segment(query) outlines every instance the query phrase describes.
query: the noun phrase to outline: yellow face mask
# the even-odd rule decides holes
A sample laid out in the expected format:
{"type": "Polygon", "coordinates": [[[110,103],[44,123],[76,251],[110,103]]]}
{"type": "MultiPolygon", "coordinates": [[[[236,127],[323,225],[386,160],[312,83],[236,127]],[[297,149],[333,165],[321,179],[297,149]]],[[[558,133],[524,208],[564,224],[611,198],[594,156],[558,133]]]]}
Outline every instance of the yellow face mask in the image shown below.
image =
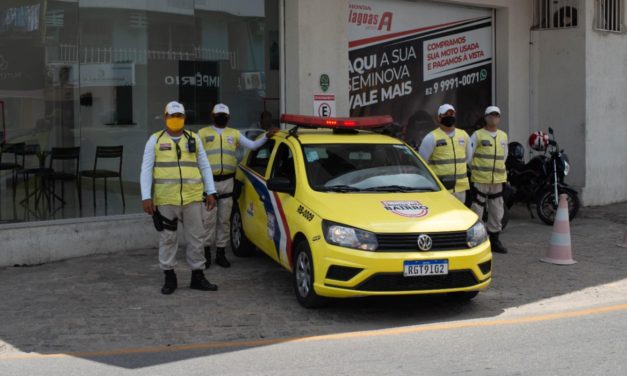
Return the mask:
{"type": "Polygon", "coordinates": [[[166,128],[172,132],[178,132],[182,130],[184,126],[184,118],[173,117],[171,118],[166,119],[166,128]]]}

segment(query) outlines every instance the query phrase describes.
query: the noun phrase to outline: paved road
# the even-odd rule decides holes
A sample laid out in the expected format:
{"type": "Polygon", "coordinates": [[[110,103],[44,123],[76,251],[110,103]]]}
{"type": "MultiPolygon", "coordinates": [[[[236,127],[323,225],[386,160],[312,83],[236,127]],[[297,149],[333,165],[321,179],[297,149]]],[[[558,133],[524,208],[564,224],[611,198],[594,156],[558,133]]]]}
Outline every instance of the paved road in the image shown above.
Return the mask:
{"type": "MultiPolygon", "coordinates": [[[[0,375],[93,375],[298,374],[357,374],[584,375],[627,375],[627,250],[615,247],[627,226],[627,204],[614,207],[587,209],[572,226],[576,266],[560,267],[537,262],[546,248],[551,229],[529,218],[524,211],[515,214],[513,222],[503,238],[512,249],[509,255],[495,255],[495,284],[470,304],[454,305],[439,297],[340,300],[321,310],[304,310],[295,303],[287,274],[263,257],[235,260],[232,270],[211,269],[208,276],[222,287],[218,293],[206,294],[182,288],[168,298],[159,294],[161,279],[154,250],[141,250],[121,255],[94,256],[39,266],[0,269],[0,375]]],[[[188,273],[181,268],[180,279],[186,279],[188,273]]]]}
{"type": "Polygon", "coordinates": [[[627,331],[627,304],[575,311],[560,314],[527,316],[502,320],[482,320],[433,325],[403,327],[390,330],[351,333],[295,340],[222,344],[208,343],[173,349],[144,349],[138,353],[121,351],[84,358],[68,356],[9,358],[0,363],[3,375],[280,375],[304,374],[309,375],[461,375],[611,375],[624,376],[627,372],[627,342],[624,335],[627,331]]]}

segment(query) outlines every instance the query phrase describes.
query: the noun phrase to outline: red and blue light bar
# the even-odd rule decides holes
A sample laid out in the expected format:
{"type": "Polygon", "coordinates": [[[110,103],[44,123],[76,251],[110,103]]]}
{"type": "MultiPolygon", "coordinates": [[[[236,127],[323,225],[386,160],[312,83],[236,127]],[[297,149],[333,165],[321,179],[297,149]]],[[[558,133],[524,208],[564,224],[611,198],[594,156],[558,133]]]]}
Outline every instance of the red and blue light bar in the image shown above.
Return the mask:
{"type": "Polygon", "coordinates": [[[314,128],[345,129],[369,129],[385,127],[393,123],[393,118],[389,115],[363,117],[345,118],[337,118],[287,114],[282,114],[280,118],[281,123],[296,125],[297,127],[314,128]]]}

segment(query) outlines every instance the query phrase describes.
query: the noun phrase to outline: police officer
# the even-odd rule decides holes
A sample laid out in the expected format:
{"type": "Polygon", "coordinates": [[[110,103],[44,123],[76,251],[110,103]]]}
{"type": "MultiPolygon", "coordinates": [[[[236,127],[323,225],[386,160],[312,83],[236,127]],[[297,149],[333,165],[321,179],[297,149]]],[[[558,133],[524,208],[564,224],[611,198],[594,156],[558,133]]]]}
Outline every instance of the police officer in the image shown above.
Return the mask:
{"type": "Polygon", "coordinates": [[[471,152],[468,134],[463,130],[455,128],[456,123],[455,110],[453,106],[449,104],[444,104],[439,107],[437,117],[439,127],[426,135],[422,141],[419,150],[419,154],[427,161],[438,177],[442,180],[451,180],[455,181],[455,186],[451,193],[464,204],[466,197],[466,192],[470,187],[467,175],[467,164],[466,166],[467,155],[471,152]]]}
{"type": "Polygon", "coordinates": [[[468,161],[471,167],[471,177],[476,195],[470,208],[482,218],[486,208],[488,216],[486,225],[490,238],[493,251],[500,253],[507,253],[507,250],[499,240],[499,234],[502,229],[502,219],[504,214],[503,185],[507,180],[505,162],[507,154],[508,137],[506,133],[498,129],[501,117],[501,110],[495,106],[489,106],[485,111],[485,126],[472,134],[471,139],[472,152],[469,156],[468,161]]]}
{"type": "Polygon", "coordinates": [[[177,102],[169,102],[165,109],[165,121],[166,129],[154,133],[146,143],[140,177],[143,208],[146,213],[153,216],[157,229],[160,233],[159,246],[159,258],[160,266],[165,275],[165,282],[160,292],[167,295],[173,293],[178,286],[175,271],[178,243],[176,227],[182,222],[187,242],[186,259],[192,271],[190,288],[205,291],[215,291],[218,287],[207,280],[204,275],[205,259],[202,246],[204,230],[202,222],[202,213],[213,209],[216,204],[214,182],[203,146],[198,135],[184,129],[185,119],[185,111],[183,105],[177,102]],[[203,206],[203,191],[206,195],[203,206]]]}
{"type": "Polygon", "coordinates": [[[230,267],[230,263],[225,256],[225,249],[229,242],[230,228],[230,217],[233,203],[232,198],[237,161],[236,154],[238,146],[254,150],[262,146],[277,131],[273,129],[268,131],[262,136],[254,141],[247,138],[236,129],[227,126],[230,119],[229,106],[220,103],[213,107],[212,113],[214,125],[203,128],[198,132],[203,143],[212,170],[217,192],[217,208],[203,214],[203,222],[206,233],[205,238],[205,257],[207,261],[206,268],[211,265],[211,247],[215,241],[216,251],[215,263],[222,267],[230,267]]]}

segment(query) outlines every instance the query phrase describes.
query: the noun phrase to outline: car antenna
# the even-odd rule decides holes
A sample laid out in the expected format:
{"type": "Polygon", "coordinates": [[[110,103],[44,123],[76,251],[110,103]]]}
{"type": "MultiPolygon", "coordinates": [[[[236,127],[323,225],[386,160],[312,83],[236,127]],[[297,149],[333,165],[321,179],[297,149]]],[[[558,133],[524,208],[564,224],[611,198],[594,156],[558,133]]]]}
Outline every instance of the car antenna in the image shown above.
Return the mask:
{"type": "Polygon", "coordinates": [[[288,131],[288,135],[284,138],[287,139],[292,136],[298,139],[298,133],[299,125],[295,125],[288,131]]]}

